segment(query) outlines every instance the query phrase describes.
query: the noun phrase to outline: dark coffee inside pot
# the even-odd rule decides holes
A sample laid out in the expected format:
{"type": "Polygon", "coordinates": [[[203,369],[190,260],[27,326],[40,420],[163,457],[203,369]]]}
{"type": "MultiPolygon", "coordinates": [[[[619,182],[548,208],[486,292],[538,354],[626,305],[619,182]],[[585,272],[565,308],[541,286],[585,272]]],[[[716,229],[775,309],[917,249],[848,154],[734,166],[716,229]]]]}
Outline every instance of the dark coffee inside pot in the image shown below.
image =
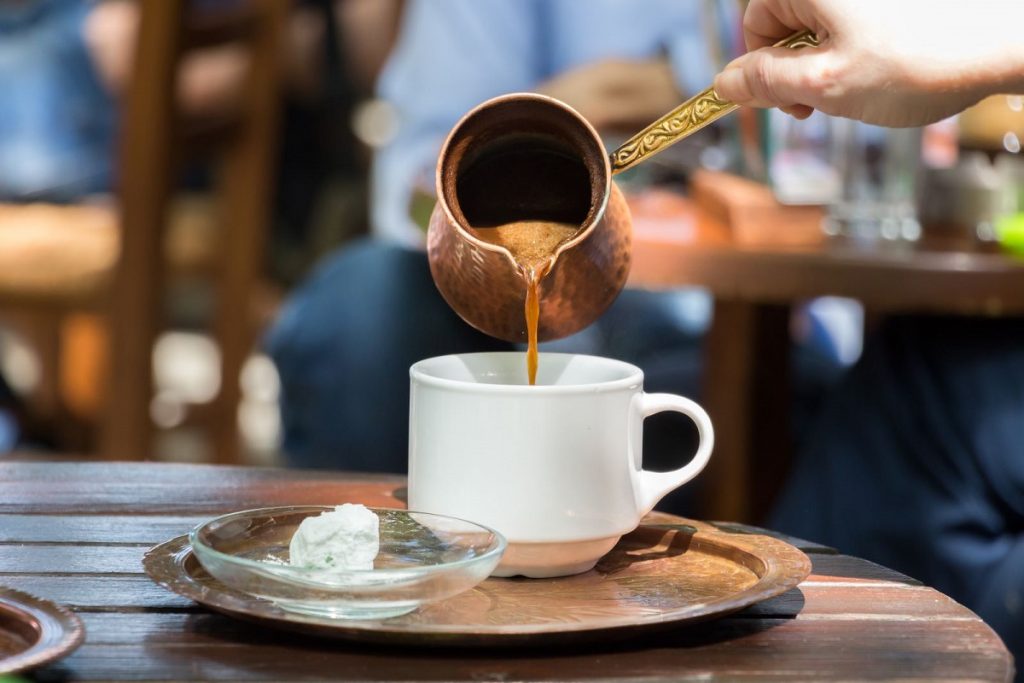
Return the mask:
{"type": "Polygon", "coordinates": [[[590,209],[591,188],[588,172],[580,157],[557,147],[553,142],[533,136],[521,138],[517,137],[500,140],[482,150],[458,176],[456,190],[462,211],[469,226],[476,228],[492,227],[521,220],[543,220],[582,226],[590,209]]]}
{"type": "Polygon", "coordinates": [[[454,138],[441,161],[441,188],[445,202],[462,228],[487,227],[522,220],[546,220],[588,226],[604,204],[609,182],[606,151],[577,116],[561,107],[538,101],[507,101],[500,107],[487,108],[468,117],[453,134],[454,138]]]}
{"type": "Polygon", "coordinates": [[[453,145],[441,167],[446,202],[463,230],[482,241],[502,247],[511,254],[523,282],[524,322],[528,346],[527,373],[530,384],[536,383],[538,329],[542,299],[542,281],[553,270],[559,249],[588,229],[603,205],[607,181],[603,149],[591,137],[581,133],[578,121],[563,109],[529,106],[521,111],[514,104],[470,120],[459,132],[460,139],[453,145]]]}
{"type": "Polygon", "coordinates": [[[527,329],[527,376],[530,385],[535,384],[538,365],[538,328],[540,313],[540,283],[552,267],[558,248],[575,236],[585,220],[590,207],[590,180],[585,166],[580,158],[558,148],[558,144],[538,136],[504,138],[482,150],[458,178],[456,190],[463,211],[473,233],[484,241],[504,247],[510,252],[525,283],[525,301],[524,321],[527,329]]]}

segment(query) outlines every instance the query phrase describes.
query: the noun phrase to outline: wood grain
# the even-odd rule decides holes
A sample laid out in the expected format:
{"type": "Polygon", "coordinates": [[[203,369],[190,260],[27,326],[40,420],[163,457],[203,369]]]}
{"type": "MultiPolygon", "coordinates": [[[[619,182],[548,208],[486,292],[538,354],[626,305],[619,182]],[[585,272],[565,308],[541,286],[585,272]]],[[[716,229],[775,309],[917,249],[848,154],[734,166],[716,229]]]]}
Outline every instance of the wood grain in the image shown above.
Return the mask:
{"type": "Polygon", "coordinates": [[[209,519],[209,515],[173,516],[119,515],[35,515],[0,514],[0,543],[11,542],[25,543],[58,542],[81,544],[86,543],[130,543],[151,546],[173,537],[187,533],[194,526],[209,519]]]}
{"type": "Polygon", "coordinates": [[[44,575],[0,574],[0,584],[69,606],[77,611],[120,609],[128,610],[169,609],[193,611],[199,609],[192,601],[180,597],[156,585],[143,575],[44,575]]]}
{"type": "Polygon", "coordinates": [[[240,470],[232,477],[230,468],[187,465],[167,465],[154,468],[152,464],[124,462],[114,469],[103,463],[60,463],[60,474],[56,474],[51,463],[0,463],[0,513],[93,514],[196,514],[200,512],[215,514],[233,510],[294,503],[309,504],[339,504],[350,500],[383,507],[403,506],[393,493],[404,486],[404,479],[389,475],[299,474],[290,471],[258,468],[240,470]],[[390,487],[379,487],[380,482],[391,483],[390,487]]]}
{"type": "Polygon", "coordinates": [[[111,327],[111,342],[106,401],[101,434],[101,451],[110,459],[124,460],[133,457],[148,457],[152,430],[149,408],[152,397],[152,349],[162,322],[165,291],[163,248],[167,206],[179,161],[174,132],[180,119],[175,107],[176,59],[181,52],[184,0],[169,0],[149,6],[140,13],[137,44],[131,69],[139,76],[130,80],[124,99],[124,116],[119,142],[119,206],[121,225],[120,253],[106,305],[111,327]]]}
{"type": "Polygon", "coordinates": [[[57,575],[99,573],[137,573],[144,553],[147,548],[143,546],[82,546],[74,544],[32,544],[30,545],[8,545],[0,546],[0,574],[23,573],[38,575],[57,574],[57,575]]]}
{"type": "MultiPolygon", "coordinates": [[[[391,649],[349,646],[280,634],[243,631],[213,615],[194,615],[177,624],[167,624],[155,633],[140,632],[135,643],[92,644],[91,640],[52,672],[72,671],[78,679],[185,680],[265,680],[324,679],[349,681],[554,680],[599,681],[704,680],[711,678],[766,680],[884,679],[911,676],[919,680],[1006,680],[1007,663],[998,643],[974,636],[964,622],[876,622],[867,631],[857,621],[805,622],[797,620],[724,620],[711,629],[695,628],[646,640],[593,649],[508,654],[497,651],[441,652],[408,648],[398,656],[391,649]],[[916,648],[924,641],[931,643],[925,653],[916,648]]],[[[87,622],[90,635],[99,625],[87,622]]],[[[51,677],[45,670],[40,676],[43,681],[51,677]]]]}
{"type": "MultiPolygon", "coordinates": [[[[152,583],[142,574],[138,559],[149,544],[179,534],[212,511],[222,511],[238,502],[261,506],[285,497],[295,503],[321,502],[324,496],[363,496],[397,505],[401,479],[328,473],[145,464],[3,463],[0,474],[0,583],[72,606],[87,626],[87,642],[70,657],[34,672],[36,680],[516,680],[639,681],[719,678],[755,680],[834,679],[1011,680],[1013,662],[998,637],[970,611],[942,594],[892,570],[806,542],[814,571],[800,587],[722,620],[610,644],[509,651],[498,649],[444,650],[347,644],[265,628],[214,614],[152,583]]],[[[720,524],[739,534],[753,531],[746,527],[720,524]]]]}
{"type": "Polygon", "coordinates": [[[655,289],[690,285],[708,288],[714,297],[728,300],[789,305],[800,300],[821,296],[842,296],[856,299],[872,310],[887,312],[931,312],[991,315],[1024,313],[1024,263],[1004,254],[947,250],[863,249],[833,245],[803,248],[743,248],[727,245],[704,246],[661,237],[645,239],[641,233],[635,240],[630,285],[655,289]]]}

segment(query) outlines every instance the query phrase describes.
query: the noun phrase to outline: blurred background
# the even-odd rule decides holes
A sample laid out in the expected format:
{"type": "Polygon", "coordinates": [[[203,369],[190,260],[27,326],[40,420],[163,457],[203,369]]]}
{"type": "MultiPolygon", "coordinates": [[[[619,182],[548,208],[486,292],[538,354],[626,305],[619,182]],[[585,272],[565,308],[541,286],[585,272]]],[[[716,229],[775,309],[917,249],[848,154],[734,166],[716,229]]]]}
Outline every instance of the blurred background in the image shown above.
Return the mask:
{"type": "Polygon", "coordinates": [[[403,3],[384,0],[285,2],[158,2],[67,0],[5,0],[0,3],[0,80],[7,92],[0,107],[0,258],[2,262],[0,355],[4,385],[3,447],[49,454],[84,453],[101,457],[261,463],[279,462],[280,427],[276,370],[258,350],[260,336],[288,291],[322,255],[368,229],[368,172],[372,149],[394,129],[394,115],[373,97],[374,85],[397,33],[403,3]]]}
{"type": "MultiPolygon", "coordinates": [[[[537,91],[565,100],[596,126],[610,149],[708,84],[723,66],[743,51],[739,0],[0,0],[0,458],[79,458],[292,466],[403,472],[406,467],[409,364],[426,356],[509,347],[471,330],[450,311],[433,287],[423,249],[437,150],[459,117],[482,100],[511,91],[537,91]]],[[[706,405],[717,428],[716,457],[697,481],[663,501],[664,509],[709,518],[765,523],[911,573],[974,607],[1021,652],[1019,573],[1024,492],[1020,471],[1024,294],[1024,161],[1024,98],[1000,95],[926,129],[886,130],[818,115],[799,122],[777,111],[742,110],[620,177],[634,218],[633,265],[628,288],[595,326],[546,348],[614,356],[641,366],[647,389],[692,395],[706,405]]],[[[678,466],[693,444],[692,424],[659,415],[645,423],[644,463],[655,470],[678,466]]]]}
{"type": "MultiPolygon", "coordinates": [[[[0,398],[0,448],[23,457],[80,457],[399,470],[404,466],[404,393],[407,360],[478,343],[424,324],[422,335],[436,341],[393,354],[384,339],[409,332],[377,325],[373,310],[416,310],[415,301],[376,296],[401,279],[381,271],[405,266],[365,251],[385,242],[415,255],[413,291],[431,287],[421,259],[424,227],[433,203],[433,167],[441,140],[462,113],[485,98],[513,90],[537,90],[568,101],[599,128],[609,148],[709,83],[717,70],[741,52],[742,2],[730,0],[618,3],[422,0],[0,0],[0,398]],[[361,346],[375,348],[374,363],[393,368],[379,398],[358,386],[361,346]],[[368,423],[381,425],[354,445],[348,441],[368,423]],[[346,264],[362,257],[365,273],[346,264]]],[[[736,256],[795,254],[821,269],[833,253],[913,268],[915,254],[999,255],[1012,248],[1022,217],[1024,101],[1012,96],[989,99],[957,118],[921,129],[889,131],[821,116],[798,122],[776,111],[742,111],[619,178],[633,208],[638,245],[631,289],[596,329],[551,347],[613,354],[641,364],[651,386],[709,399],[707,337],[718,310],[722,331],[751,342],[735,352],[754,369],[786,355],[786,434],[762,435],[741,407],[717,408],[719,431],[794,451],[829,390],[860,355],[864,334],[884,316],[856,301],[858,277],[870,288],[874,270],[847,270],[842,283],[808,286],[809,272],[794,265],[795,294],[765,294],[793,347],[763,349],[750,313],[723,307],[722,284],[700,268],[750,282],[736,256]]],[[[718,392],[766,398],[775,390],[731,365],[713,376],[718,392]]],[[[657,444],[687,438],[688,424],[651,423],[651,463],[672,465],[657,444]]],[[[1004,310],[990,296],[986,315],[1004,310]]]]}

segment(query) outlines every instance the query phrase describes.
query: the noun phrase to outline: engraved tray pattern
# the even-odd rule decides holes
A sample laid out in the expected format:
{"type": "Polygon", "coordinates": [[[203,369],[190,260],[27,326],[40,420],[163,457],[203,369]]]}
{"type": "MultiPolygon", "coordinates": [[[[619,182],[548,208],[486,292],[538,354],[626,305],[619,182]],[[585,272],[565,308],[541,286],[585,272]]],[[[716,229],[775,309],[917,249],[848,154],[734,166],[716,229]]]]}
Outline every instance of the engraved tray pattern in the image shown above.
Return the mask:
{"type": "Polygon", "coordinates": [[[720,617],[785,592],[797,586],[811,571],[808,557],[786,542],[766,536],[724,531],[709,524],[653,512],[638,529],[628,535],[588,573],[553,579],[489,579],[471,590],[444,601],[427,605],[412,613],[392,619],[359,621],[320,619],[285,612],[272,603],[228,588],[209,575],[192,555],[186,536],[178,537],[153,548],[144,559],[145,571],[156,583],[221,613],[282,628],[332,637],[372,642],[469,646],[543,645],[558,642],[607,639],[720,617]]]}

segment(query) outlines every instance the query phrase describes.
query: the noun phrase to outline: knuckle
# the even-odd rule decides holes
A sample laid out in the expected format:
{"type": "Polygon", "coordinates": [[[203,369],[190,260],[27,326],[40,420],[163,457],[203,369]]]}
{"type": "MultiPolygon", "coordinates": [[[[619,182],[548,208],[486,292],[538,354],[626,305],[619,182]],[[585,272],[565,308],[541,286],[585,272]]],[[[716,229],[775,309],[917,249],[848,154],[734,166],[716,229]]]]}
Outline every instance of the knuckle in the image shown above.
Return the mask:
{"type": "Polygon", "coordinates": [[[821,92],[828,88],[834,80],[831,68],[823,65],[815,65],[804,72],[800,80],[800,85],[806,90],[813,92],[821,92]]]}
{"type": "Polygon", "coordinates": [[[840,62],[831,61],[817,66],[809,75],[810,81],[807,86],[820,97],[826,100],[833,100],[841,98],[846,90],[844,84],[850,82],[850,76],[849,69],[840,62]]]}
{"type": "Polygon", "coordinates": [[[753,93],[757,98],[771,102],[777,101],[776,93],[777,87],[775,75],[775,69],[771,60],[767,59],[763,55],[759,55],[751,65],[751,70],[748,75],[750,78],[750,86],[753,93]]]}
{"type": "Polygon", "coordinates": [[[756,13],[748,11],[743,14],[742,27],[746,32],[751,33],[755,32],[757,28],[757,24],[756,13]]]}

